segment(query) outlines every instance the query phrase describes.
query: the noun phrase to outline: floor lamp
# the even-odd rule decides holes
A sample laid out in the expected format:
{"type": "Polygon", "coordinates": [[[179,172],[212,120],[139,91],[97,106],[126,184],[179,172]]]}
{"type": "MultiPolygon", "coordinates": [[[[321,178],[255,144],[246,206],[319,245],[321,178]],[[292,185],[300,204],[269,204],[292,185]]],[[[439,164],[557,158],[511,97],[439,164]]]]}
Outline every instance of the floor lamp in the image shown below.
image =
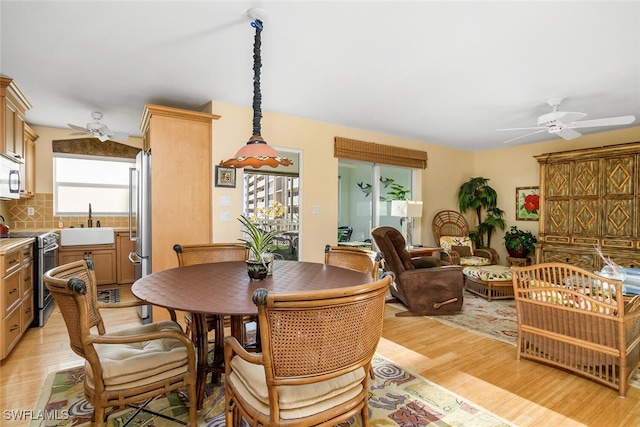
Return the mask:
{"type": "Polygon", "coordinates": [[[391,216],[397,216],[401,218],[400,221],[402,233],[407,243],[409,249],[413,247],[413,218],[418,218],[422,216],[423,201],[397,200],[393,200],[391,203],[391,216]]]}

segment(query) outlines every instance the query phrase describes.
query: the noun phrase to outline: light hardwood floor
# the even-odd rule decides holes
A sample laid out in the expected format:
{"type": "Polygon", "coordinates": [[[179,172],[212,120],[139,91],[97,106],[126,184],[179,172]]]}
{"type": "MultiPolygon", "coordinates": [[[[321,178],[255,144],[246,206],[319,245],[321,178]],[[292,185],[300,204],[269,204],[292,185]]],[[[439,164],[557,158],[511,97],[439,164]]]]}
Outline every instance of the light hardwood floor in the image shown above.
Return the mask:
{"type": "MultiPolygon", "coordinates": [[[[623,426],[640,425],[640,389],[630,387],[626,398],[620,398],[614,390],[560,370],[529,361],[516,361],[514,346],[451,327],[426,317],[394,317],[396,309],[388,305],[386,309],[383,336],[377,351],[398,364],[520,426],[623,426]]],[[[30,410],[34,408],[46,376],[51,372],[81,364],[82,360],[70,350],[65,325],[57,308],[44,327],[29,330],[18,345],[0,366],[0,425],[15,426],[29,424],[4,419],[4,410],[30,410]]],[[[115,330],[139,322],[135,309],[103,310],[107,330],[115,330]]]]}

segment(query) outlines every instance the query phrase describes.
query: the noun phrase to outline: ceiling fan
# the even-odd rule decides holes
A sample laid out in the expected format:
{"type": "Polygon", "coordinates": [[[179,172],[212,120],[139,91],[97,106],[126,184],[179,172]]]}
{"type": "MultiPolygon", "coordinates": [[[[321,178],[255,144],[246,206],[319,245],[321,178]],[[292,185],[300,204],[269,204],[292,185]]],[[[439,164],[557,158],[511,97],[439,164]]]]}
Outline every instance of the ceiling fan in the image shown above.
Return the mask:
{"type": "Polygon", "coordinates": [[[95,122],[87,124],[86,128],[71,124],[67,124],[70,128],[76,131],[71,133],[70,135],[81,135],[88,134],[98,139],[102,142],[106,141],[111,138],[114,139],[124,141],[128,140],[128,134],[120,132],[112,132],[106,125],[99,123],[104,114],[98,112],[93,112],[92,116],[95,122]]]}
{"type": "Polygon", "coordinates": [[[535,131],[504,141],[506,143],[535,134],[543,132],[558,136],[566,140],[571,140],[582,135],[573,129],[580,128],[623,125],[635,122],[635,116],[632,115],[580,121],[580,120],[588,115],[584,113],[559,111],[558,109],[563,99],[561,98],[555,98],[548,101],[548,105],[552,107],[552,112],[538,116],[538,126],[517,128],[495,129],[498,131],[521,130],[533,130],[535,131]]]}

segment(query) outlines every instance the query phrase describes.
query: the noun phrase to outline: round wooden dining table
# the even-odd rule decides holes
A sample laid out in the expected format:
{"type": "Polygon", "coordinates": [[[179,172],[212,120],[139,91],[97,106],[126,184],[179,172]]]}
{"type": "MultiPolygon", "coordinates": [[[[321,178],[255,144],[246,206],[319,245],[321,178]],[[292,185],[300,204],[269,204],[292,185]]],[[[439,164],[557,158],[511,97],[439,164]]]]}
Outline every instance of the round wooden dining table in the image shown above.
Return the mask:
{"type": "Polygon", "coordinates": [[[211,365],[208,359],[208,332],[206,322],[206,314],[231,316],[231,333],[242,344],[244,332],[243,317],[250,315],[257,315],[257,308],[251,299],[255,289],[264,288],[271,292],[310,291],[346,287],[372,282],[371,275],[356,271],[320,263],[289,261],[275,261],[272,274],[263,280],[255,281],[248,277],[246,264],[241,261],[200,264],[159,271],[138,279],[131,288],[133,294],[140,299],[154,305],[192,313],[196,348],[198,354],[197,395],[198,409],[201,409],[204,398],[207,374],[211,372],[219,374],[224,372],[223,343],[216,340],[214,348],[214,359],[211,365]]]}

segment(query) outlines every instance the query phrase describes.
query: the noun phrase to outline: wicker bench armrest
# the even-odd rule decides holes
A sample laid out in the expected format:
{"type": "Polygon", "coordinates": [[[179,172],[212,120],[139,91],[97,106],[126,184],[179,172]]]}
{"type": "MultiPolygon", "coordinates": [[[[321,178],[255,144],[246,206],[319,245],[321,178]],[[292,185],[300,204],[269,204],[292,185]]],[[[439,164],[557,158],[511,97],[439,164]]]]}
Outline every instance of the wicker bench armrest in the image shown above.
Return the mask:
{"type": "Polygon", "coordinates": [[[635,295],[630,301],[625,304],[625,316],[627,315],[640,314],[640,295],[635,295]]]}
{"type": "Polygon", "coordinates": [[[452,250],[447,250],[449,251],[442,251],[441,254],[441,263],[444,265],[460,265],[460,256],[456,251],[452,250]]]}

